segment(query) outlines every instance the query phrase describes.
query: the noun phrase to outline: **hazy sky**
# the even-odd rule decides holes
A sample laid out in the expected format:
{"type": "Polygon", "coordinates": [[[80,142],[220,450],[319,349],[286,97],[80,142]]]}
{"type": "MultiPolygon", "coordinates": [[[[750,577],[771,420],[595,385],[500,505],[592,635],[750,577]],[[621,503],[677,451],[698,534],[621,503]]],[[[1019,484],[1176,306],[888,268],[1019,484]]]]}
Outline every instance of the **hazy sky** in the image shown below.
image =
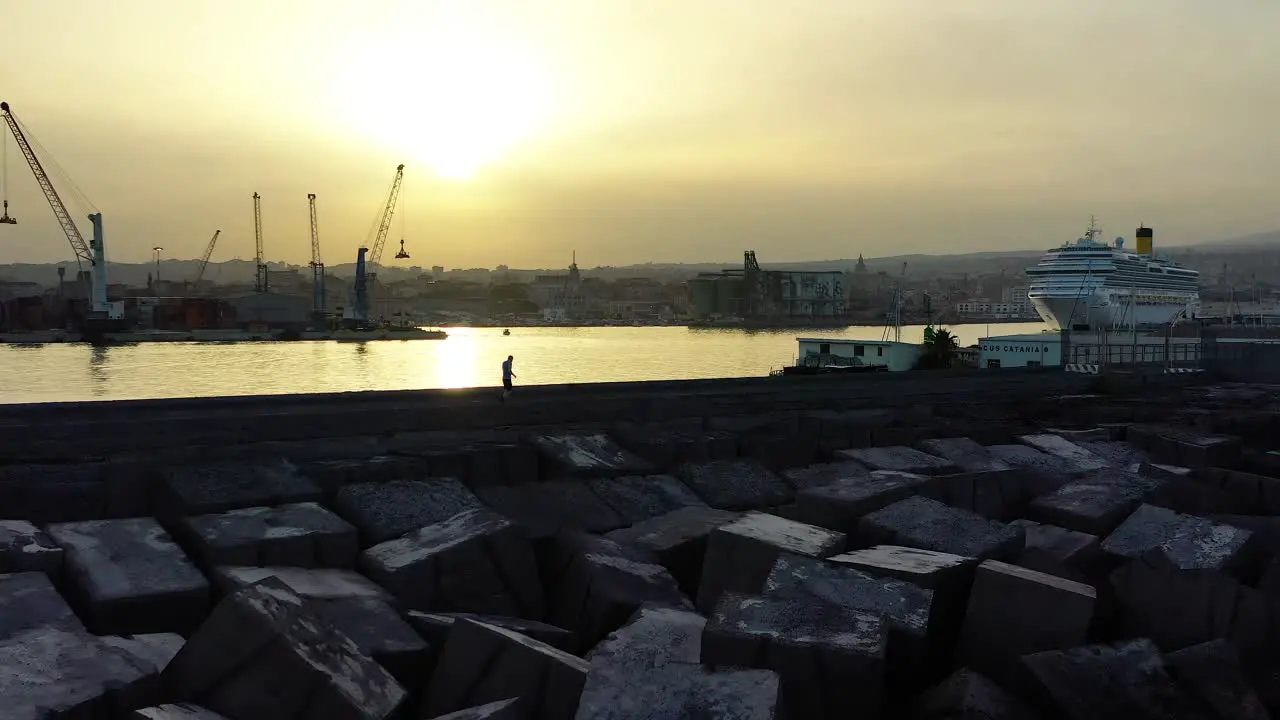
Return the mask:
{"type": "MultiPolygon", "coordinates": [[[[403,231],[412,264],[541,266],[564,265],[575,248],[581,265],[736,259],[753,248],[763,262],[927,252],[1046,248],[1077,236],[1090,213],[1100,216],[1107,236],[1129,235],[1140,220],[1156,228],[1157,245],[1241,235],[1280,228],[1273,209],[1280,192],[1279,3],[1274,0],[794,0],[768,3],[739,0],[252,0],[6,0],[0,54],[0,96],[104,214],[110,259],[141,262],[160,244],[166,257],[197,257],[215,228],[224,230],[213,258],[253,257],[252,192],[262,193],[267,257],[304,264],[309,258],[306,193],[317,193],[324,260],[349,263],[370,229],[398,162],[407,164],[402,216],[393,226],[384,261],[389,263],[403,231]]],[[[70,249],[24,163],[8,140],[11,212],[20,224],[0,227],[0,262],[70,260],[70,249]]],[[[66,183],[55,178],[78,218],[86,212],[66,183]]]]}

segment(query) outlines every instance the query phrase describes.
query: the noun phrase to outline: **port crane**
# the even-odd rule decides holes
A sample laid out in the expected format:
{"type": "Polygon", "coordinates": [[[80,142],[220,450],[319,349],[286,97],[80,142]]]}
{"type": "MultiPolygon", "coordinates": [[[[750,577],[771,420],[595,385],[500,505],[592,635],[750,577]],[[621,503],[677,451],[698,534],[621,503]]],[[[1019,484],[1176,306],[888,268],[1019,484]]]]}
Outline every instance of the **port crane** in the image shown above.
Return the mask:
{"type": "Polygon", "coordinates": [[[325,268],[321,258],[320,247],[318,235],[318,226],[316,206],[316,196],[313,192],[308,194],[311,241],[311,266],[313,274],[313,312],[318,318],[322,318],[325,312],[325,290],[324,286],[325,268]]]}
{"type": "Polygon", "coordinates": [[[8,208],[9,204],[8,197],[9,186],[8,175],[8,140],[7,136],[4,132],[0,131],[0,196],[3,200],[3,212],[0,216],[0,224],[17,224],[17,221],[9,215],[8,208]]]}
{"type": "MultiPolygon", "coordinates": [[[[355,320],[358,325],[365,327],[369,326],[370,303],[369,295],[379,267],[386,239],[396,207],[403,178],[404,165],[400,164],[397,168],[386,202],[380,214],[380,219],[373,234],[373,239],[369,246],[361,246],[357,252],[355,287],[355,320]]],[[[401,253],[407,257],[402,244],[401,253]]]]}
{"type": "MultiPolygon", "coordinates": [[[[88,322],[118,321],[123,319],[123,307],[121,303],[111,304],[107,298],[107,276],[102,214],[98,211],[88,215],[92,229],[91,240],[87,242],[74,221],[31,145],[21,125],[13,114],[8,102],[0,102],[0,113],[45,196],[71,246],[80,268],[86,262],[90,264],[90,311],[86,318],[88,322]]],[[[10,218],[10,224],[17,223],[10,218]]]]}
{"type": "Polygon", "coordinates": [[[264,258],[264,250],[262,230],[260,195],[256,191],[253,195],[255,242],[255,261],[256,265],[255,290],[259,293],[265,293],[269,291],[269,273],[264,258]]]}
{"type": "Polygon", "coordinates": [[[220,235],[221,229],[215,231],[208,243],[201,258],[197,273],[192,284],[192,288],[197,288],[205,273],[208,264],[217,241],[220,235]]]}

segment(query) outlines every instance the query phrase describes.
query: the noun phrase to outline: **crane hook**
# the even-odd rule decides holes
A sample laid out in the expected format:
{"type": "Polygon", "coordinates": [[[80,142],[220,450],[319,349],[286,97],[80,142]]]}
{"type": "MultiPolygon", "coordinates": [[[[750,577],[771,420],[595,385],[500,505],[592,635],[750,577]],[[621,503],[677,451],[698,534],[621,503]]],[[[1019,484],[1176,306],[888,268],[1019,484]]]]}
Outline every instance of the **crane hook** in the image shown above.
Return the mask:
{"type": "Polygon", "coordinates": [[[403,237],[400,241],[400,248],[395,257],[397,259],[409,259],[410,257],[409,253],[405,250],[403,237]]]}

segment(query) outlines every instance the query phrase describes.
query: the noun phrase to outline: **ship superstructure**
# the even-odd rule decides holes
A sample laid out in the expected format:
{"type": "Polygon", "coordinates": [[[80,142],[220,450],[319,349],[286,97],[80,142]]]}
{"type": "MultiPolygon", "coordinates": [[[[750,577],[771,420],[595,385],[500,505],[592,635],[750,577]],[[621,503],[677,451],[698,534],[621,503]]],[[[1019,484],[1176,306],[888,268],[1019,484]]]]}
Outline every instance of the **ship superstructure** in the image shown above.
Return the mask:
{"type": "Polygon", "coordinates": [[[1086,234],[1076,241],[1048,251],[1038,264],[1026,270],[1030,283],[1027,298],[1041,318],[1053,328],[1080,330],[1136,328],[1166,325],[1182,317],[1194,318],[1199,309],[1199,272],[1167,259],[1156,257],[1153,252],[1153,229],[1140,226],[1136,232],[1136,251],[1127,250],[1119,237],[1110,245],[1099,240],[1101,230],[1091,217],[1086,234]]]}

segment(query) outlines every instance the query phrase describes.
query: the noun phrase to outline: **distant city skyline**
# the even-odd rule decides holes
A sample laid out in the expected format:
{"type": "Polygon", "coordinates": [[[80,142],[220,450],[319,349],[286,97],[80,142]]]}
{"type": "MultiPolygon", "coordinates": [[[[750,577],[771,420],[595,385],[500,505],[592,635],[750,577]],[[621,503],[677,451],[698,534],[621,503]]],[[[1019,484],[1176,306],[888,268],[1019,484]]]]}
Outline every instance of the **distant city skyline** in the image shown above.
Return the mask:
{"type": "MultiPolygon", "coordinates": [[[[1130,236],[1140,221],[1156,228],[1156,248],[1275,231],[1280,139],[1270,127],[1280,104],[1274,69],[1280,62],[1280,4],[1259,0],[1214,4],[1196,0],[1048,3],[990,0],[945,5],[934,0],[800,0],[784,4],[659,0],[496,0],[193,2],[64,0],[5,8],[6,42],[0,46],[0,95],[40,142],[57,187],[87,233],[78,186],[104,214],[109,260],[142,263],[161,245],[166,257],[198,258],[215,228],[223,231],[213,260],[253,257],[252,193],[262,193],[266,256],[295,265],[309,261],[306,193],[317,193],[323,260],[334,265],[350,263],[373,222],[397,164],[406,163],[404,202],[387,244],[405,239],[413,263],[451,267],[561,267],[575,248],[583,265],[724,262],[751,248],[772,262],[984,251],[1039,251],[1079,236],[1091,213],[1101,218],[1105,237],[1130,236]]],[[[0,225],[0,263],[70,261],[72,252],[13,142],[7,138],[7,196],[18,225],[0,225]]]]}

